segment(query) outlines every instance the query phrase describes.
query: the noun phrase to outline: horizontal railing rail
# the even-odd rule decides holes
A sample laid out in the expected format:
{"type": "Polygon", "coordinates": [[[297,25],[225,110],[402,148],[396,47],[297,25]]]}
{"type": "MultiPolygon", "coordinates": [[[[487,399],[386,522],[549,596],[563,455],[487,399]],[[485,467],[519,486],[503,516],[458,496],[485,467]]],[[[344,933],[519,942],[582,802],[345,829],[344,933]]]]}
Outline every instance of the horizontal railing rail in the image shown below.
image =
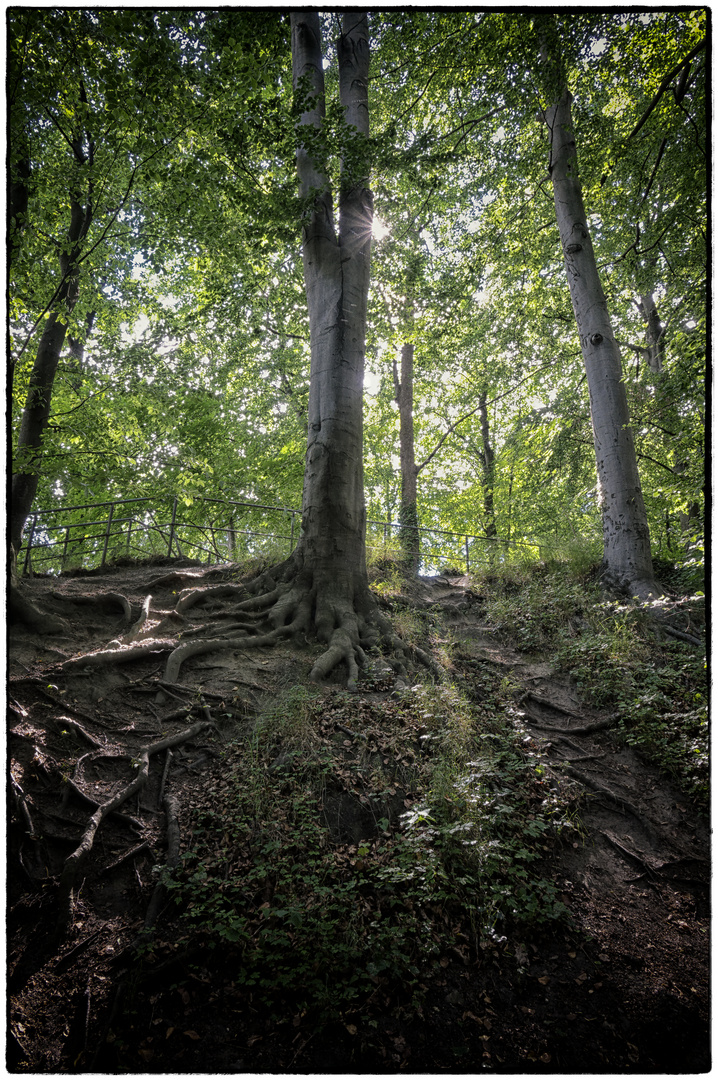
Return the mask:
{"type": "MultiPolygon", "coordinates": [[[[187,506],[176,497],[165,498],[135,497],[91,503],[33,510],[17,560],[25,575],[37,572],[57,573],[69,565],[88,567],[104,566],[109,557],[175,555],[222,562],[275,553],[278,545],[288,543],[288,553],[292,551],[299,536],[295,518],[302,512],[295,508],[235,500],[197,496],[187,506]],[[183,511],[205,504],[219,508],[212,519],[202,513],[196,521],[183,511]],[[260,515],[262,527],[245,528],[244,514],[260,515]],[[94,511],[87,520],[82,515],[83,511],[94,511]],[[133,510],[122,517],[124,507],[133,510]]],[[[499,549],[538,548],[539,541],[516,540],[424,526],[408,526],[388,520],[367,519],[367,548],[375,558],[400,536],[405,554],[414,556],[426,571],[461,563],[467,573],[474,564],[494,559],[499,549]],[[407,551],[406,537],[416,535],[416,549],[407,551]]]]}

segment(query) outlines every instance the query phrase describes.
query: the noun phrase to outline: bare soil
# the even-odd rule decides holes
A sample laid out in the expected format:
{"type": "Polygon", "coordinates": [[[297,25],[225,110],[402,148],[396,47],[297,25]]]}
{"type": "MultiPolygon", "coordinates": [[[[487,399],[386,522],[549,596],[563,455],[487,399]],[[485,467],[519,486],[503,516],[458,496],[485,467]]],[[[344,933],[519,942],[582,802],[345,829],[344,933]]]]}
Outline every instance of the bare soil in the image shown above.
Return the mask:
{"type": "MultiPolygon", "coordinates": [[[[296,1014],[270,1021],[233,982],[231,954],[210,950],[204,941],[178,945],[173,910],[157,892],[152,867],[166,860],[170,795],[180,833],[187,808],[211,797],[222,747],[282,689],[305,681],[321,649],[311,643],[245,651],[238,647],[187,659],[175,686],[161,685],[177,595],[189,583],[222,582],[227,572],[177,559],[30,580],[26,590],[44,610],[66,620],[67,634],[45,638],[14,627],[9,646],[8,984],[10,997],[7,1060],[9,1072],[296,1072],[698,1073],[710,1070],[709,973],[709,827],[705,817],[650,765],[617,741],[607,716],[588,713],[570,682],[553,672],[550,658],[527,657],[495,640],[466,581],[422,578],[410,589],[414,603],[435,605],[464,642],[453,673],[467,693],[481,699],[480,665],[494,664],[516,684],[515,724],[534,753],[541,754],[549,781],[570,777],[581,793],[582,837],[548,852],[546,873],[559,883],[571,920],[519,940],[515,937],[448,954],[429,979],[421,1016],[400,989],[372,1003],[372,1024],[344,1021],[317,1031],[296,1014]],[[143,753],[169,737],[179,740],[149,755],[146,785],[102,820],[68,887],[68,859],[87,835],[92,815],[140,775],[143,753]],[[147,596],[153,597],[136,642],[158,641],[127,663],[93,666],[69,660],[102,649],[137,623],[147,596]],[[148,970],[134,949],[155,894],[155,964],[148,970]],[[63,893],[71,887],[68,919],[63,919],[63,893]]],[[[358,688],[375,711],[393,690],[389,679],[358,688]]],[[[361,823],[345,814],[334,841],[350,846],[361,823]]],[[[206,607],[191,614],[199,624],[209,618],[206,607]]]]}

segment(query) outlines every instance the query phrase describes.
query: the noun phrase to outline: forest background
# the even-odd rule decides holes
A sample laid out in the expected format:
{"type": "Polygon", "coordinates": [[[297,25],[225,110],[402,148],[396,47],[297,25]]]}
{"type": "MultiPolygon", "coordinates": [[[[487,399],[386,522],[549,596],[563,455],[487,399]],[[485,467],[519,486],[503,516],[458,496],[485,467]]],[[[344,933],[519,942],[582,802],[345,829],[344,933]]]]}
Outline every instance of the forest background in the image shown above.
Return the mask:
{"type": "MultiPolygon", "coordinates": [[[[289,17],[273,10],[65,10],[12,8],[8,12],[10,161],[10,324],[13,460],[12,540],[16,551],[29,509],[147,496],[154,506],[179,495],[184,521],[207,521],[206,497],[300,507],[305,458],[309,378],[309,333],[299,234],[308,203],[297,190],[295,154],[302,93],[292,90],[289,17]]],[[[375,198],[364,392],[364,473],[367,516],[486,536],[480,560],[513,541],[531,542],[530,551],[601,553],[601,520],[585,368],[568,290],[552,195],[546,123],[546,64],[531,17],[510,12],[384,10],[371,12],[370,134],[361,144],[375,198]]],[[[551,29],[570,91],[581,182],[596,259],[618,343],[654,558],[701,569],[703,540],[706,310],[706,9],[557,14],[551,29]]],[[[335,100],[336,58],[326,52],[327,113],[314,149],[326,158],[331,181],[358,143],[335,100]]],[[[335,15],[322,16],[326,41],[340,32],[335,15]]]]}

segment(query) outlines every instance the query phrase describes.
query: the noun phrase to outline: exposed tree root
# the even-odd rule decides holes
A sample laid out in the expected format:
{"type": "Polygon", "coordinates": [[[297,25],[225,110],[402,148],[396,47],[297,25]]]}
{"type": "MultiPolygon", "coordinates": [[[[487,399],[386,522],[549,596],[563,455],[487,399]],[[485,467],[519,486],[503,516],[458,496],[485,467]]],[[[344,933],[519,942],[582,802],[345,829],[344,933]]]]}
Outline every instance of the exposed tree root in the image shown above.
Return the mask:
{"type": "Polygon", "coordinates": [[[139,766],[135,778],[119,792],[99,805],[87,824],[79,845],[66,859],[60,879],[59,896],[59,908],[56,932],[57,938],[64,938],[72,918],[74,885],[80,868],[92,849],[97,831],[105,818],[145,786],[148,780],[150,757],[163,750],[187,741],[209,724],[203,720],[180,732],[159,741],[144,748],[139,756],[139,766]]]}
{"type": "MultiPolygon", "coordinates": [[[[411,662],[425,666],[440,681],[446,674],[427,652],[405,643],[395,634],[388,618],[381,613],[364,575],[339,568],[321,574],[303,567],[301,544],[287,560],[243,584],[227,583],[186,588],[178,595],[175,608],[153,632],[157,635],[169,621],[180,619],[193,607],[208,600],[234,600],[222,613],[223,625],[208,624],[186,631],[183,640],[158,636],[138,641],[149,614],[151,595],[145,599],[139,619],[123,636],[112,641],[105,648],[65,660],[57,670],[64,671],[123,664],[160,652],[169,652],[163,682],[176,685],[183,663],[191,657],[224,650],[269,647],[290,637],[301,641],[312,635],[326,647],[312,667],[310,680],[321,683],[342,663],[347,670],[347,688],[356,689],[360,669],[367,664],[367,650],[381,646],[387,653],[386,660],[397,674],[404,674],[411,662]]],[[[153,583],[175,582],[171,574],[153,583]]]]}
{"type": "MultiPolygon", "coordinates": [[[[175,868],[179,862],[180,852],[180,834],[176,800],[170,796],[166,796],[163,802],[167,823],[167,856],[165,865],[170,869],[175,868]]],[[[143,934],[147,934],[152,928],[157,919],[166,895],[166,888],[160,880],[154,890],[146,914],[144,923],[143,934]]]]}
{"type": "Polygon", "coordinates": [[[103,607],[109,602],[122,608],[125,620],[129,622],[132,618],[132,609],[129,600],[121,593],[110,591],[97,594],[74,594],[70,596],[54,591],[50,595],[66,603],[91,605],[103,607]]]}
{"type": "Polygon", "coordinates": [[[109,864],[101,868],[98,873],[101,875],[108,874],[127,861],[135,857],[145,851],[151,851],[150,846],[148,841],[144,840],[119,856],[109,864]]]}
{"type": "Polygon", "coordinates": [[[168,659],[163,681],[177,683],[183,663],[191,657],[224,650],[269,647],[287,638],[304,639],[312,634],[327,647],[316,661],[310,674],[311,681],[322,682],[342,663],[347,669],[347,688],[356,688],[360,668],[367,663],[366,650],[382,644],[394,655],[388,661],[397,672],[404,672],[410,659],[423,664],[437,677],[443,677],[443,670],[423,651],[406,645],[394,632],[388,619],[380,611],[364,577],[339,572],[330,578],[324,578],[302,567],[298,548],[289,559],[244,584],[225,584],[187,589],[179,595],[175,611],[183,614],[197,604],[209,599],[238,598],[222,616],[234,620],[213,629],[208,623],[189,632],[197,639],[180,641],[168,659]]]}
{"type": "Polygon", "coordinates": [[[24,593],[21,586],[11,581],[8,590],[8,613],[10,626],[21,625],[40,635],[66,634],[68,630],[67,623],[62,619],[43,611],[32,602],[24,593]]]}
{"type": "MultiPolygon", "coordinates": [[[[563,728],[545,723],[527,707],[531,725],[539,730],[563,736],[568,735],[585,735],[608,729],[617,723],[617,718],[604,719],[589,723],[582,726],[567,728],[563,728]]],[[[548,699],[542,697],[529,690],[516,699],[518,705],[531,701],[560,713],[572,719],[584,719],[574,712],[570,711],[548,699]]]]}
{"type": "Polygon", "coordinates": [[[623,844],[612,834],[601,829],[601,834],[608,840],[610,844],[624,856],[638,864],[643,870],[645,875],[647,875],[651,878],[655,878],[659,876],[657,868],[652,865],[643,857],[630,850],[623,844]]]}
{"type": "Polygon", "coordinates": [[[147,639],[141,643],[129,648],[120,647],[112,649],[104,649],[71,658],[58,666],[60,671],[70,670],[74,668],[97,667],[126,663],[146,656],[153,653],[167,652],[174,648],[176,643],[173,639],[147,639]]]}
{"type": "Polygon", "coordinates": [[[535,719],[531,715],[530,722],[531,726],[537,728],[538,730],[560,735],[585,735],[608,729],[614,726],[617,722],[617,718],[607,719],[583,726],[579,727],[561,728],[554,725],[549,725],[535,719]]]}
{"type": "Polygon", "coordinates": [[[149,615],[152,596],[150,593],[145,599],[142,605],[140,614],[137,620],[130,628],[118,641],[119,645],[128,644],[135,640],[139,635],[149,615]]]}
{"type": "Polygon", "coordinates": [[[682,631],[678,630],[671,626],[663,623],[661,623],[661,628],[665,633],[678,639],[683,640],[700,648],[704,648],[704,643],[699,639],[682,631]]]}
{"type": "Polygon", "coordinates": [[[179,595],[175,608],[177,613],[182,614],[197,604],[209,599],[222,598],[229,596],[246,595],[246,587],[240,584],[221,584],[201,587],[186,588],[179,595]]]}
{"type": "Polygon", "coordinates": [[[102,748],[104,744],[98,739],[85,730],[78,722],[66,716],[59,716],[50,719],[62,729],[66,728],[74,731],[81,735],[91,745],[97,748],[102,748]]]}

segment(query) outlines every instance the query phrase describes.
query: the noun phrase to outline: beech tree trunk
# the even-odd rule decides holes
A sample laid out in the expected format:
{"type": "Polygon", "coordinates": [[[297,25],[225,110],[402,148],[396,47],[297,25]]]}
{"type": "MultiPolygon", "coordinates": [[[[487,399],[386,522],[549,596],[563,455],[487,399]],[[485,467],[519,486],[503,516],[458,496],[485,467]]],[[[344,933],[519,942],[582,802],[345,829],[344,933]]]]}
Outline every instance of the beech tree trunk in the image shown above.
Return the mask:
{"type": "MultiPolygon", "coordinates": [[[[363,177],[351,175],[352,163],[343,163],[338,231],[335,225],[329,182],[321,167],[302,146],[297,155],[301,195],[307,199],[319,188],[303,233],[303,261],[310,322],[311,362],[307,447],[303,499],[303,547],[315,571],[334,580],[365,576],[365,512],[363,482],[363,392],[366,318],[371,246],[372,196],[363,177]]],[[[369,46],[366,15],[352,13],[344,16],[343,32],[338,44],[340,72],[340,96],[346,122],[365,135],[369,134],[368,93],[369,46]]],[[[315,96],[311,107],[303,115],[300,124],[320,128],[324,113],[324,83],[319,17],[316,12],[300,12],[291,16],[294,83],[308,75],[315,96]]]]}
{"type": "MultiPolygon", "coordinates": [[[[360,668],[366,661],[365,649],[387,642],[395,654],[388,662],[396,671],[405,671],[404,657],[415,656],[432,667],[433,661],[419,650],[405,645],[379,610],[368,585],[365,552],[365,510],[363,486],[363,395],[365,340],[372,219],[372,196],[367,184],[368,85],[369,51],[367,13],[345,13],[338,49],[340,101],[346,123],[337,227],[321,136],[325,111],[320,19],[315,10],[291,13],[293,79],[303,110],[298,126],[297,163],[301,195],[305,203],[302,248],[310,327],[311,369],[301,537],[288,559],[262,573],[243,587],[250,598],[236,605],[243,621],[236,626],[244,647],[272,644],[283,639],[314,634],[326,647],[314,664],[309,677],[319,682],[343,662],[348,670],[347,688],[355,689],[360,668]]],[[[226,646],[227,637],[179,645],[167,663],[173,679],[184,657],[226,646]]]]}
{"type": "Polygon", "coordinates": [[[589,391],[604,542],[604,574],[610,585],[644,598],[658,593],[653,574],[647,517],[642,495],[633,436],[629,426],[629,415],[619,348],[615,340],[590,238],[577,166],[577,156],[571,117],[571,94],[565,89],[559,99],[544,115],[551,136],[550,169],[553,186],[555,207],[570,292],[581,343],[589,391]]]}
{"type": "Polygon", "coordinates": [[[415,458],[413,404],[414,344],[406,341],[401,348],[399,371],[394,359],[395,399],[399,408],[400,426],[400,456],[401,490],[399,515],[400,529],[400,542],[407,568],[414,574],[418,572],[420,561],[417,503],[417,478],[419,470],[415,458]]]}

